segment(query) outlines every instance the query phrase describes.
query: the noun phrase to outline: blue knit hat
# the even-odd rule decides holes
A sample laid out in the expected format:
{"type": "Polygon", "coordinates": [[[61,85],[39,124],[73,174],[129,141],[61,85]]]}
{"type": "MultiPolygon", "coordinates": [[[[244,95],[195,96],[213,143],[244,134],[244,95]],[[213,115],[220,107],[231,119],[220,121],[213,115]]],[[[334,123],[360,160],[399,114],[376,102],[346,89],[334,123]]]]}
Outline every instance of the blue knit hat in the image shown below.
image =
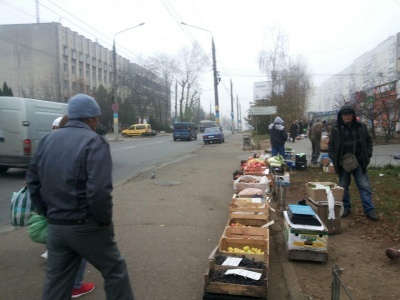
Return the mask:
{"type": "Polygon", "coordinates": [[[68,104],[68,119],[81,119],[93,117],[101,115],[101,111],[98,104],[94,98],[84,94],[78,94],[69,99],[68,104]]]}

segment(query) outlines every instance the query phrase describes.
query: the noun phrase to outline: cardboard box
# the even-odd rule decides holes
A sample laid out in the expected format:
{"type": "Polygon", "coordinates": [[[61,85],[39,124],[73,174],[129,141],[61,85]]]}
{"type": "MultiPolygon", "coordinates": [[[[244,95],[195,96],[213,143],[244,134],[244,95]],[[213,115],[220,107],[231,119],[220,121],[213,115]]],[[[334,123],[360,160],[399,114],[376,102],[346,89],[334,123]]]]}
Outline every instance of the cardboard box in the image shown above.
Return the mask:
{"type": "Polygon", "coordinates": [[[321,137],[320,146],[320,150],[325,151],[329,150],[328,149],[328,147],[329,137],[327,136],[323,136],[321,137]]]}
{"type": "Polygon", "coordinates": [[[318,184],[325,186],[329,186],[330,187],[335,201],[340,201],[340,203],[343,199],[344,189],[331,182],[309,182],[305,184],[306,186],[307,193],[308,197],[316,202],[319,201],[328,201],[327,196],[325,188],[320,189],[314,187],[318,184]]]}
{"type": "Polygon", "coordinates": [[[282,175],[275,175],[275,182],[277,186],[290,186],[290,174],[287,172],[286,172],[282,175]]]}
{"type": "Polygon", "coordinates": [[[322,158],[321,163],[322,166],[329,166],[331,162],[331,159],[327,157],[323,157],[325,158],[322,158]]]}
{"type": "Polygon", "coordinates": [[[314,207],[314,209],[328,230],[328,234],[340,234],[341,232],[341,220],[340,216],[343,208],[343,206],[342,202],[335,201],[334,204],[335,219],[328,219],[329,213],[329,209],[328,202],[326,201],[320,201],[316,202],[312,200],[308,199],[312,204],[314,207]]]}
{"type": "Polygon", "coordinates": [[[329,165],[330,166],[323,166],[322,169],[323,172],[328,173],[334,174],[335,172],[335,170],[333,166],[329,165]]]}
{"type": "Polygon", "coordinates": [[[325,225],[319,226],[299,225],[291,223],[286,210],[284,213],[284,232],[286,240],[287,248],[289,250],[303,250],[319,252],[324,253],[328,253],[328,231],[325,225]]]}

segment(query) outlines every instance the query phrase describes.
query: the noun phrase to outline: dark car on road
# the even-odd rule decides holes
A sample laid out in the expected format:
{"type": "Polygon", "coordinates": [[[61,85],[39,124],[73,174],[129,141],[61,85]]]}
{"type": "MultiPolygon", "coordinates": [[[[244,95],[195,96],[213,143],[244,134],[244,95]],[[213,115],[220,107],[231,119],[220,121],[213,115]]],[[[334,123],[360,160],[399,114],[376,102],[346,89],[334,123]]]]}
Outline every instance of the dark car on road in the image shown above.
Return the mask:
{"type": "Polygon", "coordinates": [[[217,143],[223,143],[224,141],[224,134],[222,128],[218,127],[211,127],[209,128],[205,128],[203,135],[203,138],[204,144],[217,143]]]}
{"type": "Polygon", "coordinates": [[[188,122],[175,122],[173,126],[173,140],[175,141],[179,139],[180,140],[187,140],[191,141],[192,139],[197,140],[197,127],[194,123],[188,122]]]}

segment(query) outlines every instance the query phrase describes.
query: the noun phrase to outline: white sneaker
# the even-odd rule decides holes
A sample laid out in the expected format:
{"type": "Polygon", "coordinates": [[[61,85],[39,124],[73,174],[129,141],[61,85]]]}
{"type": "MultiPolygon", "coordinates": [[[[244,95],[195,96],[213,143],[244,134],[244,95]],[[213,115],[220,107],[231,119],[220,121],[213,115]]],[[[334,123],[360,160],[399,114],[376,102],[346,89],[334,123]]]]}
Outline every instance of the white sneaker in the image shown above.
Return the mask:
{"type": "Polygon", "coordinates": [[[47,259],[48,257],[48,251],[46,250],[47,251],[40,256],[44,259],[47,259]]]}

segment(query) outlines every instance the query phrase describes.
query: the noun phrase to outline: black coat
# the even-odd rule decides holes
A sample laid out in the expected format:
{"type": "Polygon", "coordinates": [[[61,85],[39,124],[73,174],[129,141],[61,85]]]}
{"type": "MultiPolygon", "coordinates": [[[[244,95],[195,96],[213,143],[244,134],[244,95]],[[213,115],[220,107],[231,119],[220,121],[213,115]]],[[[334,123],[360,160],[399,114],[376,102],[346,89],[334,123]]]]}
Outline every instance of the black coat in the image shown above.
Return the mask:
{"type": "MultiPolygon", "coordinates": [[[[350,130],[356,133],[356,138],[355,155],[357,158],[358,162],[362,167],[364,172],[366,172],[368,166],[373,152],[373,146],[372,139],[370,135],[366,125],[356,120],[355,111],[351,106],[343,106],[338,113],[337,120],[337,124],[333,127],[329,138],[328,147],[329,157],[332,159],[335,170],[336,173],[340,174],[343,170],[341,165],[341,161],[344,151],[344,130],[350,130]],[[353,121],[350,125],[345,125],[342,120],[341,112],[345,110],[351,110],[353,114],[353,121]]],[[[350,143],[347,139],[346,144],[350,143]]]]}

